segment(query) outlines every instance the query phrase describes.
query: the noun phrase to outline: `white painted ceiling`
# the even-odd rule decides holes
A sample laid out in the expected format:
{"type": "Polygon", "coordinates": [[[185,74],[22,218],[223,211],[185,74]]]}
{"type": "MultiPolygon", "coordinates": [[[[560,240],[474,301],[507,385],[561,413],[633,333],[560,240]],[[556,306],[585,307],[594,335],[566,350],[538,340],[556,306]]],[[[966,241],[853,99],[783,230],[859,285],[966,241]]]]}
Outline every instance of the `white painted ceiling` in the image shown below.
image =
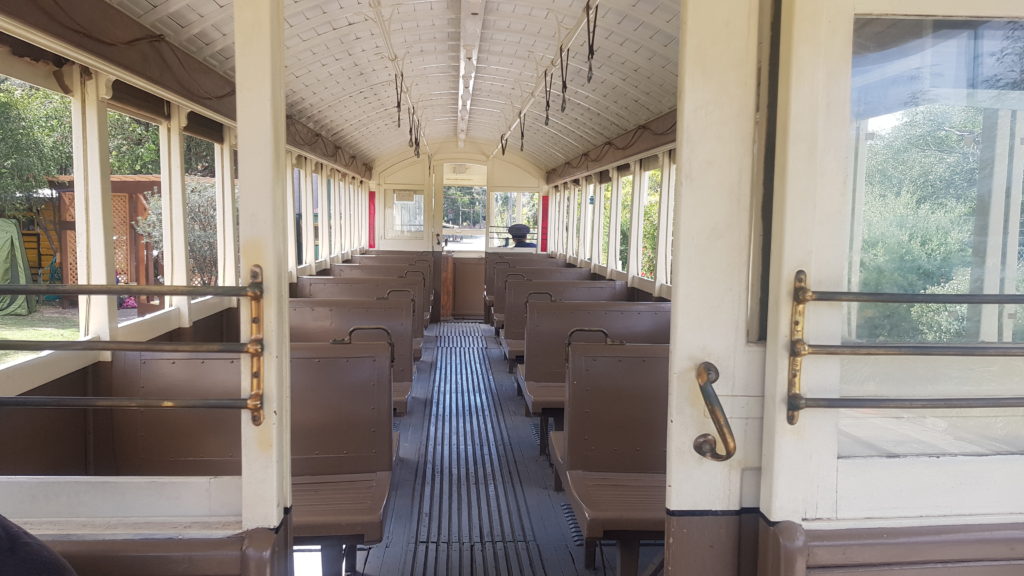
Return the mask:
{"type": "MultiPolygon", "coordinates": [[[[287,115],[307,124],[370,164],[408,153],[410,102],[422,124],[424,153],[457,149],[460,131],[459,108],[462,101],[465,151],[500,155],[499,136],[509,134],[507,154],[520,154],[519,111],[526,105],[524,157],[546,171],[676,107],[679,0],[591,0],[598,3],[593,81],[587,83],[587,38],[584,0],[285,0],[287,115]],[[561,113],[561,84],[558,54],[561,41],[569,47],[566,111],[561,113]],[[543,75],[545,69],[554,75],[548,127],[544,125],[545,107],[543,75]],[[396,107],[396,69],[404,74],[401,128],[396,107]]],[[[233,9],[231,0],[106,0],[229,77],[234,74],[233,9]]]]}

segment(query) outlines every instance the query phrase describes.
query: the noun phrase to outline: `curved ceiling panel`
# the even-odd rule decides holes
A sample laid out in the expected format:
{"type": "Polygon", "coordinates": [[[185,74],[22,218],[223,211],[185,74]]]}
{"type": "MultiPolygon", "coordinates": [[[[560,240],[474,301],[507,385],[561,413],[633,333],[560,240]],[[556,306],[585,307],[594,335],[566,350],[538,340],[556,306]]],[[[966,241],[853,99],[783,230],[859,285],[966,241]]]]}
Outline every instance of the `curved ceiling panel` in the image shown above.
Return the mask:
{"type": "MultiPolygon", "coordinates": [[[[679,0],[591,0],[597,9],[593,77],[588,83],[586,0],[285,0],[286,93],[288,114],[370,163],[408,150],[410,109],[415,108],[426,146],[465,141],[468,149],[498,150],[501,135],[508,135],[508,153],[520,153],[520,111],[525,121],[523,156],[544,170],[552,168],[674,108],[676,100],[679,0]],[[560,47],[568,47],[566,108],[563,113],[560,47]],[[396,107],[396,71],[403,73],[401,128],[396,107]],[[549,119],[545,126],[544,70],[551,80],[549,119]]],[[[106,0],[229,77],[233,75],[233,8],[231,0],[106,0]]]]}

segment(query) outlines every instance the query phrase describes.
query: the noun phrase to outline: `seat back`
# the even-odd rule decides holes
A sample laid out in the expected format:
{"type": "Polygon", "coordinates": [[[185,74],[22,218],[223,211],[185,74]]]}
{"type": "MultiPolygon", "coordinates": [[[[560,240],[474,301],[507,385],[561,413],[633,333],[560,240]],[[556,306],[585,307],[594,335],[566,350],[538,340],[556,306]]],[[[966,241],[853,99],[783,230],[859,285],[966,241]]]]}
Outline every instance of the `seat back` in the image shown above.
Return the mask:
{"type": "MultiPolygon", "coordinates": [[[[585,328],[605,329],[611,339],[631,343],[668,344],[670,335],[671,302],[531,302],[528,309],[525,336],[525,380],[536,382],[565,382],[565,343],[568,335],[574,328],[585,328]]],[[[604,335],[583,332],[575,334],[574,340],[604,342],[604,335]]]]}
{"type": "Polygon", "coordinates": [[[570,346],[565,414],[566,470],[583,470],[593,472],[665,474],[666,470],[669,345],[576,343],[570,346]]]}
{"type": "MultiPolygon", "coordinates": [[[[346,338],[350,329],[359,326],[379,326],[387,329],[395,346],[395,359],[392,376],[395,382],[411,382],[413,378],[413,337],[414,307],[412,301],[403,299],[383,300],[311,298],[294,298],[289,300],[289,322],[291,342],[328,342],[332,340],[346,338]]],[[[379,341],[383,335],[370,331],[353,334],[355,341],[367,340],[379,341]]]]}
{"type": "Polygon", "coordinates": [[[494,313],[505,313],[507,286],[508,282],[520,280],[547,281],[584,281],[591,280],[593,276],[589,269],[584,268],[547,266],[549,267],[499,267],[494,270],[494,286],[493,291],[488,293],[494,296],[494,313]]]}
{"type": "Polygon", "coordinates": [[[627,282],[619,281],[534,281],[512,280],[506,283],[506,313],[504,327],[506,340],[521,340],[525,338],[525,329],[528,300],[546,299],[557,301],[625,301],[629,296],[627,282]]]}

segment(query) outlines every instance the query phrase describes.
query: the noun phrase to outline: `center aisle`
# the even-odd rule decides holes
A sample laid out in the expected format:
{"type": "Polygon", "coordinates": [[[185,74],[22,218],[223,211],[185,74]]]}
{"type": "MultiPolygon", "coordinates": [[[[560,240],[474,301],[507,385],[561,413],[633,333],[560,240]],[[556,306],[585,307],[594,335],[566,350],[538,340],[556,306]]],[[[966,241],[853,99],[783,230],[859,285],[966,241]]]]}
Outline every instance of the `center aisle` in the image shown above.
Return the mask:
{"type": "MultiPolygon", "coordinates": [[[[594,574],[583,569],[582,546],[573,538],[575,525],[563,495],[552,491],[552,472],[546,460],[537,455],[535,419],[524,417],[522,399],[516,396],[515,385],[489,326],[468,322],[447,322],[430,326],[424,345],[424,356],[418,363],[408,415],[396,421],[402,437],[384,542],[359,555],[358,569],[367,574],[424,576],[441,575],[563,575],[594,574]]],[[[604,573],[604,564],[599,557],[597,574],[604,573]]]]}
{"type": "Polygon", "coordinates": [[[525,503],[522,482],[487,358],[486,346],[479,324],[449,323],[440,325],[437,336],[430,420],[425,439],[425,450],[421,476],[418,480],[421,487],[415,551],[407,574],[545,574],[525,503]]]}

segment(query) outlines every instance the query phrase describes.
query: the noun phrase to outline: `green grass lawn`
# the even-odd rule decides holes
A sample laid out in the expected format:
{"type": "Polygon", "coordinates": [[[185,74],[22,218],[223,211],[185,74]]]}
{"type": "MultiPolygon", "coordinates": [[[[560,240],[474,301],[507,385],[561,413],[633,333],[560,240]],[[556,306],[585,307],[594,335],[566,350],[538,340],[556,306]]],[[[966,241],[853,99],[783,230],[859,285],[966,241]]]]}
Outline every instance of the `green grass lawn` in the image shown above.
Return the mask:
{"type": "MultiPolygon", "coordinates": [[[[36,312],[26,316],[0,316],[0,339],[19,340],[75,340],[79,338],[79,325],[77,309],[69,309],[65,310],[50,304],[44,304],[39,306],[36,312]]],[[[28,352],[0,350],[0,365],[6,364],[18,359],[38,354],[37,352],[28,352]]]]}

